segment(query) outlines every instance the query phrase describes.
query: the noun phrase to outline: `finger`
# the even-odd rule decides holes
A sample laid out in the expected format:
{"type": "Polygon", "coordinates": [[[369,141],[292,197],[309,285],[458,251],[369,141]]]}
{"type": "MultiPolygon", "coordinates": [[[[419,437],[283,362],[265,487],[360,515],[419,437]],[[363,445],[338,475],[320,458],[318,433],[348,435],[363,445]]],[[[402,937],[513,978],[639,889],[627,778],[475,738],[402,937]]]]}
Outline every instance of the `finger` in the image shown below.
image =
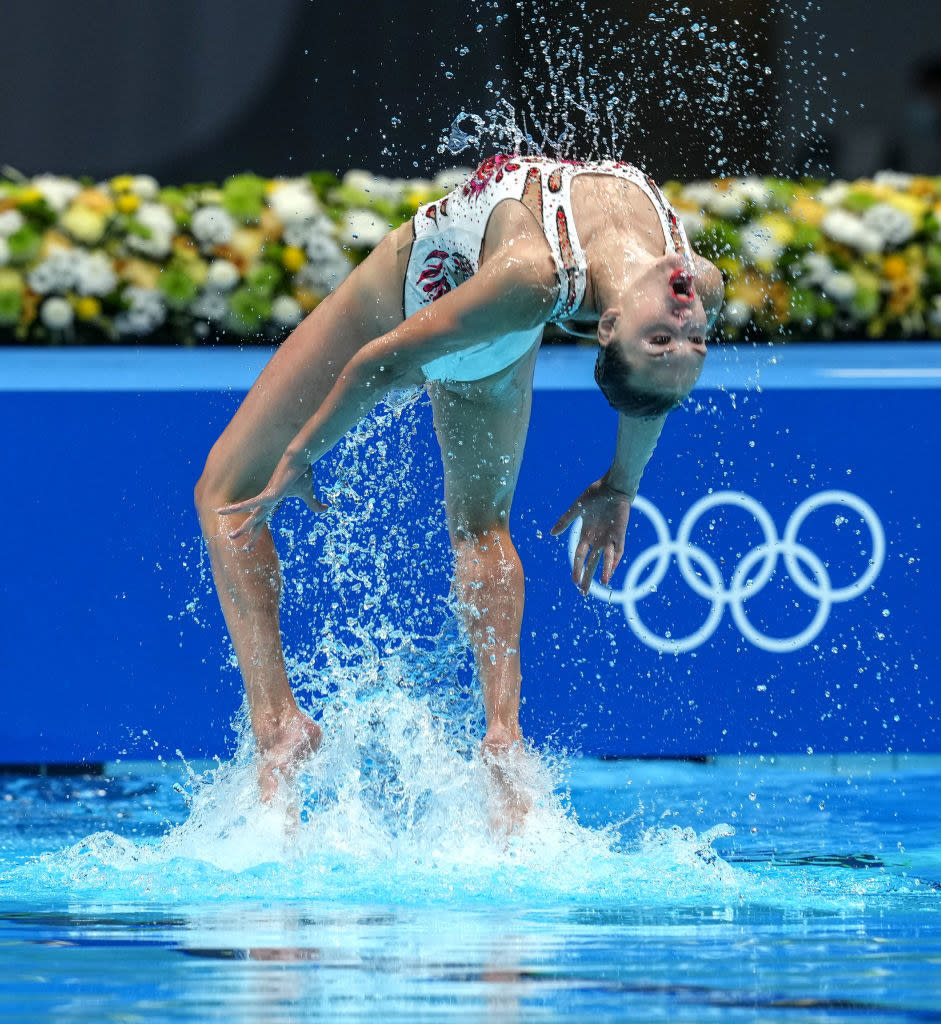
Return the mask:
{"type": "Polygon", "coordinates": [[[264,520],[253,523],[248,533],[248,541],[242,546],[242,550],[248,553],[252,552],[256,544],[262,530],[266,524],[264,520]]]}
{"type": "Polygon", "coordinates": [[[259,520],[264,523],[266,516],[262,510],[257,510],[245,518],[242,523],[232,530],[227,535],[230,540],[236,540],[248,534],[257,527],[259,520]]]}
{"type": "Polygon", "coordinates": [[[218,515],[225,516],[253,511],[257,506],[257,499],[247,499],[247,500],[217,508],[214,510],[218,515]]]}
{"type": "Polygon", "coordinates": [[[584,564],[590,550],[590,546],[587,541],[581,541],[576,549],[573,564],[573,568],[572,581],[577,585],[579,584],[583,569],[584,564]]]}
{"type": "Polygon", "coordinates": [[[601,581],[604,585],[608,585],[618,560],[617,555],[613,547],[605,547],[602,570],[601,581]]]}
{"type": "Polygon", "coordinates": [[[557,536],[565,531],[579,515],[580,511],[578,503],[577,503],[564,513],[550,530],[550,535],[557,536]]]}
{"type": "Polygon", "coordinates": [[[585,566],[581,582],[581,590],[583,594],[587,595],[589,591],[591,582],[596,570],[602,555],[602,549],[596,548],[592,552],[585,566]]]}

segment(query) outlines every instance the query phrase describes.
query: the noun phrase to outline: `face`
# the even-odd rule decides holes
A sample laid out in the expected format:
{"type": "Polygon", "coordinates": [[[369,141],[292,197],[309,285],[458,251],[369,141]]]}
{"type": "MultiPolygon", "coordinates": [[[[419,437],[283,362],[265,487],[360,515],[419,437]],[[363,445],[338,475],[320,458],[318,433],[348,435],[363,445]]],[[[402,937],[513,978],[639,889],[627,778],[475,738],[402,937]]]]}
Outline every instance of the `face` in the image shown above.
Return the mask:
{"type": "Polygon", "coordinates": [[[692,277],[681,257],[670,255],[652,263],[633,281],[630,294],[624,297],[620,310],[605,311],[598,326],[601,344],[618,344],[639,382],[654,391],[687,395],[701,373],[706,351],[707,318],[692,277]]]}

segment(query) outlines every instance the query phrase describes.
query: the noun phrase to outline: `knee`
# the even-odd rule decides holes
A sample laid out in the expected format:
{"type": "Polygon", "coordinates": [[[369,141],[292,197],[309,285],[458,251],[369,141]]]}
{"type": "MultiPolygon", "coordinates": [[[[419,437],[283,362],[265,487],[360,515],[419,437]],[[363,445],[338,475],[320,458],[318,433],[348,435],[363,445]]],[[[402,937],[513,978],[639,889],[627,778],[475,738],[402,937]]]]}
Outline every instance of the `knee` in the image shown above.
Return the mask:
{"type": "Polygon", "coordinates": [[[513,587],[521,586],[523,571],[520,559],[507,529],[490,527],[473,533],[462,531],[452,534],[452,545],[455,556],[455,575],[459,588],[464,589],[498,582],[513,587]]]}
{"type": "Polygon", "coordinates": [[[194,503],[200,517],[212,511],[228,500],[228,496],[225,492],[217,464],[211,452],[194,487],[194,503]]]}

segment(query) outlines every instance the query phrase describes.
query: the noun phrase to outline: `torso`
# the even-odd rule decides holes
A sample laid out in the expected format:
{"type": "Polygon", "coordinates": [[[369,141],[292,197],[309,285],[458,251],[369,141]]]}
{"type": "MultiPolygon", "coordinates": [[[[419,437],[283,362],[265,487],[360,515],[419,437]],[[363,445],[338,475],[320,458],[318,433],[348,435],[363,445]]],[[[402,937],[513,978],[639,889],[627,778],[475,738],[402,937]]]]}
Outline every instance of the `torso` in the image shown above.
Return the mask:
{"type": "MultiPolygon", "coordinates": [[[[458,284],[487,260],[502,258],[523,259],[536,268],[544,287],[560,297],[551,319],[573,333],[593,337],[601,310],[596,309],[591,267],[615,246],[632,252],[641,260],[661,258],[667,249],[684,252],[695,277],[700,259],[693,254],[683,231],[659,190],[635,168],[611,163],[595,172],[590,166],[518,157],[496,157],[484,164],[468,184],[480,188],[472,193],[466,184],[441,200],[421,208],[413,221],[397,231],[397,266],[405,277],[406,315],[458,284]],[[529,188],[530,176],[538,177],[538,187],[529,188]],[[472,225],[479,225],[475,243],[472,225]]],[[[460,359],[429,368],[434,372],[454,370],[460,359]]]]}

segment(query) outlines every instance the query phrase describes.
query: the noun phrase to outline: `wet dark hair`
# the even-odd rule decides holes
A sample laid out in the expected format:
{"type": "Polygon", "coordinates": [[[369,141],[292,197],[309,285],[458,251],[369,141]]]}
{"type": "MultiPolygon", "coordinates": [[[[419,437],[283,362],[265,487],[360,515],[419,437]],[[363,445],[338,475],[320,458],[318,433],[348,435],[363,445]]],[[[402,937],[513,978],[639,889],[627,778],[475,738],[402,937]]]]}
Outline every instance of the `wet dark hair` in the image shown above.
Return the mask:
{"type": "Polygon", "coordinates": [[[611,406],[620,413],[633,418],[653,418],[661,416],[681,405],[687,395],[674,392],[662,392],[639,386],[633,379],[634,369],[623,356],[618,345],[599,346],[594,373],[596,383],[611,406]]]}

